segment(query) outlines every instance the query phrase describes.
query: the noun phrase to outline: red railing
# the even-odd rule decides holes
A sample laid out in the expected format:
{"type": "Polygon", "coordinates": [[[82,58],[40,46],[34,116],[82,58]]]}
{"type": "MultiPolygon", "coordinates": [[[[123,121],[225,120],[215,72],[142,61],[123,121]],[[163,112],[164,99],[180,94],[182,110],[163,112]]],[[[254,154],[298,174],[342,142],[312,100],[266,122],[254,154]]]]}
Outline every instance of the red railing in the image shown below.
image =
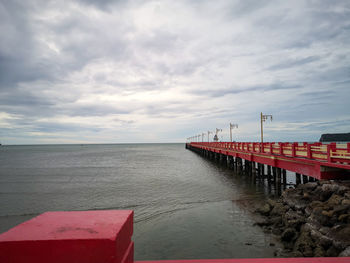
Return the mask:
{"type": "Polygon", "coordinates": [[[205,147],[209,147],[224,150],[251,153],[257,153],[274,155],[303,158],[333,163],[350,164],[350,143],[344,144],[335,144],[337,143],[323,144],[318,142],[310,143],[305,142],[301,143],[293,142],[294,143],[286,142],[266,142],[264,143],[250,142],[193,142],[191,144],[205,147]]]}

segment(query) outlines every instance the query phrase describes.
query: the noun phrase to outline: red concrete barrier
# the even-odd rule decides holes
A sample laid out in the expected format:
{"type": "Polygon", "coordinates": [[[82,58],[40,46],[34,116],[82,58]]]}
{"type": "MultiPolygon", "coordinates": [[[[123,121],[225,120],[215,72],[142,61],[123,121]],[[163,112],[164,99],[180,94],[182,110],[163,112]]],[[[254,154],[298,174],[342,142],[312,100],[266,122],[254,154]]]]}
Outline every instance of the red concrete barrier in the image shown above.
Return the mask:
{"type": "Polygon", "coordinates": [[[217,259],[195,260],[171,260],[149,261],[137,261],[137,263],[348,263],[350,262],[350,258],[349,257],[339,258],[333,258],[329,257],[327,258],[274,258],[252,259],[217,259]]]}
{"type": "Polygon", "coordinates": [[[0,263],[17,263],[21,262],[32,263],[81,263],[129,263],[133,262],[133,243],[131,239],[133,232],[133,211],[125,210],[108,210],[104,211],[86,211],[64,212],[47,212],[19,225],[0,235],[0,263]]]}

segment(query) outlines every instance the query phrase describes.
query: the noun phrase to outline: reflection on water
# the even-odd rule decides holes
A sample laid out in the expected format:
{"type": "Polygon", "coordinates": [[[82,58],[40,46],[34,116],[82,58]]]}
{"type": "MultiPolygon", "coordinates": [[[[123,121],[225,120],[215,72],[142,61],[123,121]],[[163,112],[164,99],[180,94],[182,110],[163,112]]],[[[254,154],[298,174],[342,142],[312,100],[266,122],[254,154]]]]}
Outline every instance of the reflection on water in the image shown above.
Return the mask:
{"type": "Polygon", "coordinates": [[[260,202],[275,192],[265,181],[258,180],[254,182],[249,176],[234,174],[232,170],[208,160],[197,154],[185,149],[184,144],[125,144],[123,145],[58,145],[36,146],[2,146],[0,152],[0,231],[4,231],[17,224],[45,211],[62,210],[131,209],[135,210],[135,256],[137,260],[158,259],[273,257],[273,247],[270,247],[271,237],[262,232],[260,228],[253,225],[254,221],[251,212],[253,205],[260,202]]]}

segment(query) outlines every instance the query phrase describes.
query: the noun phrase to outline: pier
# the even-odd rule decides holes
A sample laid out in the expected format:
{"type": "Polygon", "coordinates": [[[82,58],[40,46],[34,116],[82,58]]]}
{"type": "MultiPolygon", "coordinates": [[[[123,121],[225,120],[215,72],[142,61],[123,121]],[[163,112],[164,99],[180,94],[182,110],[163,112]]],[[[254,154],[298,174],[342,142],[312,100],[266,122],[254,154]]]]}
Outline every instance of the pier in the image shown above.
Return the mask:
{"type": "Polygon", "coordinates": [[[350,179],[350,143],[344,144],[339,144],[333,143],[327,144],[317,143],[305,143],[267,142],[262,143],[252,142],[191,142],[186,144],[186,148],[197,152],[209,158],[217,160],[227,163],[235,170],[248,172],[254,176],[267,176],[268,180],[273,179],[274,181],[286,183],[286,170],[294,172],[296,177],[296,183],[327,179],[350,179]]]}

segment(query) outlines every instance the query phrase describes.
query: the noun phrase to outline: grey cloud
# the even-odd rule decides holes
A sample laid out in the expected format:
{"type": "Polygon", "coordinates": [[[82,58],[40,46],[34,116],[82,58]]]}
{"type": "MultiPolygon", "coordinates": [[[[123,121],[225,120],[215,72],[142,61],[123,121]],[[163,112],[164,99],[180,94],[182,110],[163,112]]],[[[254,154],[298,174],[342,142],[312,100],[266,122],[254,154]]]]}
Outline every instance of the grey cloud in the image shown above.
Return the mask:
{"type": "Polygon", "coordinates": [[[202,95],[208,95],[212,97],[221,97],[230,94],[235,94],[251,92],[258,91],[262,92],[280,90],[300,89],[304,87],[297,85],[273,84],[270,84],[272,85],[261,85],[246,87],[237,87],[239,88],[234,87],[226,89],[204,90],[193,90],[192,92],[193,94],[202,95]]]}
{"type": "Polygon", "coordinates": [[[97,8],[105,11],[109,11],[111,7],[115,6],[119,6],[124,5],[128,3],[128,1],[120,0],[79,0],[79,1],[82,5],[87,4],[93,6],[97,8]]]}
{"type": "Polygon", "coordinates": [[[105,105],[97,105],[77,106],[71,105],[73,106],[67,106],[63,108],[59,109],[55,108],[55,112],[59,114],[64,114],[70,116],[80,116],[84,117],[91,116],[105,116],[111,114],[115,114],[122,115],[129,114],[133,112],[133,110],[119,109],[116,107],[109,106],[105,105]]]}
{"type": "Polygon", "coordinates": [[[321,59],[319,56],[311,56],[304,58],[300,59],[296,59],[287,61],[271,66],[266,69],[270,70],[277,70],[300,66],[317,61],[321,59]]]}
{"type": "MultiPolygon", "coordinates": [[[[241,113],[242,121],[255,119],[255,101],[250,101],[249,110],[234,106],[222,109],[219,105],[213,105],[211,101],[227,104],[225,95],[233,94],[239,102],[241,94],[258,92],[263,96],[264,110],[278,113],[280,120],[302,117],[307,120],[348,115],[350,109],[341,109],[349,98],[348,86],[350,73],[347,43],[349,43],[350,3],[346,1],[304,1],[300,2],[272,1],[178,1],[173,5],[166,1],[157,2],[161,10],[171,11],[170,6],[191,17],[188,21],[194,21],[194,25],[185,23],[188,17],[183,16],[180,21],[170,19],[165,23],[154,23],[156,16],[143,28],[130,14],[144,7],[138,19],[147,21],[148,7],[155,8],[154,2],[140,1],[78,0],[72,9],[71,2],[47,1],[0,1],[0,111],[24,118],[9,120],[11,124],[21,126],[25,131],[78,133],[82,129],[91,129],[92,133],[102,131],[92,125],[57,124],[53,122],[41,123],[36,120],[44,117],[49,120],[53,116],[78,117],[116,115],[140,114],[146,123],[148,117],[170,118],[195,119],[229,119],[232,112],[241,113]],[[127,108],[115,105],[90,102],[92,96],[127,96],[131,94],[138,98],[137,103],[130,102],[127,108]],[[161,97],[153,102],[148,98],[140,102],[139,92],[161,91],[178,88],[175,99],[161,97]],[[60,10],[59,15],[41,20],[39,15],[55,13],[60,10]],[[277,92],[270,96],[270,91],[286,91],[280,103],[277,92]],[[195,99],[199,97],[208,104],[197,107],[195,99]],[[287,108],[285,98],[292,94],[293,101],[287,108]],[[233,79],[235,69],[244,80],[233,79]],[[104,67],[121,67],[117,69],[102,71],[104,67]],[[50,44],[59,48],[56,53],[50,44]],[[248,86],[240,83],[255,83],[248,86]],[[84,103],[85,94],[89,102],[84,103]],[[288,54],[284,58],[278,54],[288,54]],[[274,83],[269,85],[260,83],[274,83]]],[[[124,125],[137,124],[137,119],[127,122],[115,119],[124,125]]],[[[311,126],[304,129],[313,130],[311,126]]]]}

